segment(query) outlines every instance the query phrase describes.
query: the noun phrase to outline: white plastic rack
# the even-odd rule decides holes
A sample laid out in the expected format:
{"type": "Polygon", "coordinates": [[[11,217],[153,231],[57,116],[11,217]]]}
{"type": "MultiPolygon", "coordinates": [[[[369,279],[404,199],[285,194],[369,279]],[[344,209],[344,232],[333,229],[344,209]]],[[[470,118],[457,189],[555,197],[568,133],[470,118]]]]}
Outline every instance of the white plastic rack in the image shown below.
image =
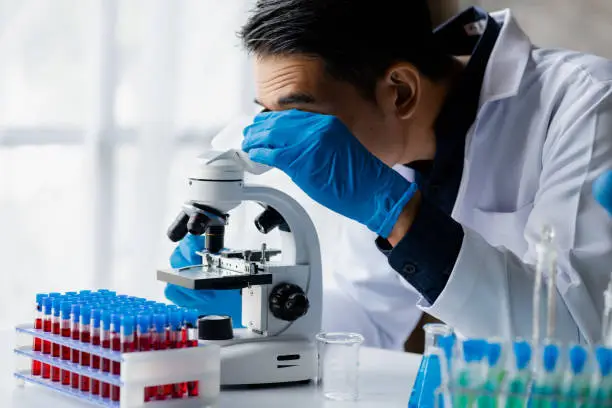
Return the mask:
{"type": "Polygon", "coordinates": [[[197,347],[143,352],[121,353],[56,335],[35,328],[30,324],[16,326],[17,340],[14,352],[18,357],[16,370],[14,374],[20,384],[29,383],[38,385],[98,406],[120,408],[138,408],[142,407],[153,408],[197,408],[213,406],[217,401],[220,390],[220,349],[217,345],[201,344],[197,347]],[[85,392],[67,385],[37,376],[32,375],[31,368],[33,360],[97,380],[101,382],[120,387],[120,400],[115,401],[85,392]],[[91,369],[69,361],[33,350],[32,345],[34,337],[110,360],[121,364],[121,375],[115,375],[91,369]],[[145,402],[145,389],[148,387],[198,381],[199,395],[177,399],[168,399],[160,401],[145,402]]]}

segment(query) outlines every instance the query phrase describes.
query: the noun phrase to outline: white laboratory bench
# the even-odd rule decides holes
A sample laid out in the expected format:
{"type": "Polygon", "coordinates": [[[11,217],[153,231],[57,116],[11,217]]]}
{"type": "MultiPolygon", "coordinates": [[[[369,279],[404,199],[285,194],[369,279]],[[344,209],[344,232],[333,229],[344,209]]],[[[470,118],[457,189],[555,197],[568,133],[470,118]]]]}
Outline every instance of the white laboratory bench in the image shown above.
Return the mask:
{"type": "MultiPolygon", "coordinates": [[[[314,408],[318,407],[333,408],[353,407],[358,408],[382,407],[389,408],[406,408],[410,392],[420,361],[419,355],[366,348],[361,349],[360,383],[361,400],[355,403],[327,401],[314,385],[306,385],[260,389],[222,391],[217,406],[221,408],[266,407],[314,408]]],[[[28,383],[23,387],[18,387],[12,374],[14,366],[13,345],[15,336],[13,331],[0,331],[0,359],[1,363],[0,392],[0,408],[38,408],[45,407],[62,408],[95,407],[95,405],[87,404],[28,383]]]]}

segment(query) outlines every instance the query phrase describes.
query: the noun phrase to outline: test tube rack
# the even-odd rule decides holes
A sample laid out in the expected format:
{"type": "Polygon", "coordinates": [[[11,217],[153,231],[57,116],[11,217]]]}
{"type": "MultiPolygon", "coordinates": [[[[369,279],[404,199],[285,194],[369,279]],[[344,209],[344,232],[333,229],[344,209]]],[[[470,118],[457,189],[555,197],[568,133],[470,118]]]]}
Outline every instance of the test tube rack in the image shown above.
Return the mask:
{"type": "Polygon", "coordinates": [[[220,390],[220,346],[200,344],[198,347],[142,352],[123,353],[102,348],[34,329],[32,324],[24,324],[16,327],[17,338],[14,353],[18,356],[14,375],[22,387],[26,383],[32,383],[91,404],[105,407],[122,408],[160,407],[169,408],[198,408],[211,406],[216,403],[220,390]],[[116,402],[74,389],[58,382],[32,375],[30,370],[32,359],[106,383],[120,387],[120,400],[116,402]],[[32,350],[32,342],[34,337],[104,358],[121,364],[121,375],[114,375],[93,370],[60,358],[32,350]],[[144,402],[145,388],[162,384],[172,384],[199,381],[199,395],[187,398],[148,402],[144,402]]]}

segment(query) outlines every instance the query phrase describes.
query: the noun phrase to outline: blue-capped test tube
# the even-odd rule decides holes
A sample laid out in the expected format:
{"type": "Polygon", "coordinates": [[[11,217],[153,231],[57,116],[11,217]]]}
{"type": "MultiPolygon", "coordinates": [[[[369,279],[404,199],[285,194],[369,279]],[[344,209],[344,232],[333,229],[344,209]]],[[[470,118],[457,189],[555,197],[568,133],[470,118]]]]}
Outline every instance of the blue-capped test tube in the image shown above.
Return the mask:
{"type": "MultiPolygon", "coordinates": [[[[101,346],[101,316],[102,310],[100,304],[93,306],[91,312],[90,330],[91,332],[91,342],[92,346],[101,346]]],[[[92,370],[96,371],[100,370],[101,366],[101,361],[100,356],[96,355],[91,355],[91,366],[92,370]]],[[[92,395],[100,395],[100,381],[92,377],[91,384],[91,391],[92,395]]]]}
{"type": "MultiPolygon", "coordinates": [[[[53,299],[50,295],[49,297],[43,299],[43,310],[44,314],[43,325],[43,331],[47,333],[52,333],[53,319],[53,299]]],[[[51,379],[51,365],[44,363],[42,366],[42,377],[45,379],[51,379]]],[[[43,343],[42,354],[50,355],[52,351],[52,343],[48,340],[44,340],[43,343]]]]}
{"type": "MultiPolygon", "coordinates": [[[[43,322],[44,318],[43,305],[43,300],[49,295],[47,294],[41,293],[36,295],[35,317],[34,322],[34,329],[43,331],[43,322]]],[[[42,373],[42,365],[40,361],[36,360],[32,360],[31,374],[34,376],[40,376],[42,373]]],[[[33,342],[33,352],[42,352],[42,345],[43,343],[40,337],[34,337],[33,342]]]]}
{"type": "MultiPolygon", "coordinates": [[[[78,341],[80,340],[80,325],[81,303],[74,303],[71,307],[71,336],[73,340],[78,341]]],[[[71,355],[71,359],[72,363],[76,364],[80,364],[80,351],[76,349],[72,349],[71,355]]],[[[73,372],[71,376],[71,386],[77,390],[79,386],[79,373],[73,372]]]]}
{"type": "MultiPolygon", "coordinates": [[[[61,337],[61,306],[63,299],[61,296],[53,299],[53,317],[52,334],[61,337]]],[[[52,371],[51,378],[53,382],[60,382],[61,378],[61,369],[58,367],[52,365],[52,371]]],[[[52,357],[59,358],[61,357],[61,348],[59,343],[52,343],[52,357]]]]}
{"type": "MultiPolygon", "coordinates": [[[[67,339],[71,338],[71,318],[72,302],[68,301],[63,301],[60,306],[61,312],[61,336],[67,339]]],[[[62,385],[69,386],[71,379],[71,373],[69,370],[63,369],[61,371],[61,379],[62,385]]],[[[71,348],[68,346],[61,346],[61,359],[65,361],[70,361],[71,357],[71,348]]]]}
{"type": "MultiPolygon", "coordinates": [[[[101,332],[100,330],[101,342],[102,348],[110,350],[111,348],[111,321],[112,311],[110,308],[106,308],[101,311],[101,332]]],[[[110,383],[103,382],[101,388],[101,396],[104,398],[110,398],[111,392],[110,383]]],[[[107,358],[102,358],[101,363],[101,368],[104,373],[111,373],[111,360],[107,358]]]]}

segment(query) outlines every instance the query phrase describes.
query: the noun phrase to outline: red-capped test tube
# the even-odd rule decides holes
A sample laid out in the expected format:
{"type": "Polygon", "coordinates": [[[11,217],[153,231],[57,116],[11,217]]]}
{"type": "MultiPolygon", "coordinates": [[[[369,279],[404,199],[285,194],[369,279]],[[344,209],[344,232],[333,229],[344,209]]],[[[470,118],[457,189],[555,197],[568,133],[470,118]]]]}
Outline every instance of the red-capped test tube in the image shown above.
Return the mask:
{"type": "MultiPolygon", "coordinates": [[[[64,338],[71,339],[71,320],[72,302],[68,301],[63,301],[60,306],[61,312],[61,336],[64,338]]],[[[61,348],[61,359],[64,361],[71,361],[71,353],[72,349],[68,346],[62,345],[61,348]]],[[[61,372],[61,379],[62,385],[70,385],[71,378],[71,374],[70,370],[62,369],[61,372]]]]}
{"type": "MultiPolygon", "coordinates": [[[[187,335],[186,343],[187,347],[198,347],[198,324],[199,312],[194,309],[190,309],[185,312],[185,327],[187,335]]],[[[199,381],[192,381],[187,383],[187,391],[189,396],[192,397],[199,396],[199,381]]]]}
{"type": "MultiPolygon", "coordinates": [[[[112,311],[109,309],[103,309],[101,313],[101,324],[100,337],[102,348],[110,350],[111,348],[111,321],[112,311]]],[[[104,398],[110,398],[111,391],[111,387],[109,383],[101,383],[101,396],[104,398]]],[[[104,373],[111,373],[111,361],[107,358],[102,358],[101,363],[101,368],[104,373]]]]}
{"type": "MultiPolygon", "coordinates": [[[[43,321],[44,317],[43,308],[43,300],[49,296],[46,294],[36,294],[36,305],[35,310],[34,329],[43,331],[43,321]]],[[[31,374],[34,376],[40,376],[42,373],[42,365],[40,361],[36,360],[32,360],[31,374]]],[[[33,344],[33,351],[38,352],[42,352],[42,341],[40,337],[34,337],[33,344]]]]}
{"type": "MultiPolygon", "coordinates": [[[[76,303],[71,306],[71,336],[73,340],[80,341],[80,316],[81,304],[76,303]]],[[[80,350],[72,349],[71,355],[71,359],[72,363],[76,364],[80,364],[80,350]]],[[[72,388],[78,389],[80,384],[79,379],[79,374],[73,372],[71,376],[71,384],[72,388]]]]}
{"type": "MultiPolygon", "coordinates": [[[[91,317],[91,313],[92,307],[88,304],[81,306],[80,327],[80,339],[82,343],[89,344],[91,341],[91,333],[90,329],[91,317]]],[[[86,392],[90,392],[90,386],[91,380],[89,376],[80,375],[80,387],[81,391],[86,392]]],[[[80,359],[80,364],[84,367],[90,367],[91,363],[91,354],[86,352],[81,352],[80,359]]]]}
{"type": "MultiPolygon", "coordinates": [[[[63,300],[60,296],[53,299],[53,313],[52,330],[52,334],[59,337],[61,334],[61,304],[63,300]]],[[[51,378],[53,382],[60,382],[61,368],[52,365],[52,371],[51,378]]],[[[59,343],[52,343],[52,357],[59,358],[61,357],[61,349],[59,343]]]]}
{"type": "MultiPolygon", "coordinates": [[[[111,315],[111,349],[114,351],[121,352],[121,314],[118,310],[111,315]]],[[[120,401],[120,387],[112,384],[111,389],[111,401],[120,401]]],[[[120,362],[116,361],[111,361],[111,371],[113,375],[120,376],[120,362]]]]}
{"type": "MultiPolygon", "coordinates": [[[[53,301],[53,297],[48,297],[43,299],[43,310],[44,314],[43,321],[43,331],[47,333],[52,333],[53,306],[52,308],[53,301]]],[[[46,364],[42,364],[42,377],[45,379],[51,379],[51,365],[44,363],[46,364]]],[[[46,355],[51,355],[52,343],[48,340],[44,340],[42,347],[42,353],[46,355]]]]}
{"type": "MultiPolygon", "coordinates": [[[[101,313],[102,311],[99,305],[95,305],[92,309],[91,314],[90,331],[91,329],[91,344],[94,346],[101,346],[101,313]]],[[[92,395],[100,395],[101,389],[100,385],[100,381],[92,378],[91,385],[91,391],[92,395]]],[[[100,357],[96,355],[91,355],[91,368],[94,370],[99,370],[101,367],[101,361],[100,357]]]]}
{"type": "MultiPolygon", "coordinates": [[[[152,347],[151,344],[151,315],[147,312],[138,314],[137,319],[137,347],[136,345],[138,351],[150,351],[152,347]]],[[[155,398],[156,391],[156,387],[150,386],[145,389],[144,401],[148,402],[155,398]]]]}
{"type": "MultiPolygon", "coordinates": [[[[156,313],[154,316],[154,329],[152,332],[151,336],[152,350],[163,350],[167,349],[166,332],[167,321],[167,317],[166,313],[156,313]]],[[[157,400],[166,400],[166,391],[165,386],[161,384],[156,387],[155,398],[157,400]]]]}

